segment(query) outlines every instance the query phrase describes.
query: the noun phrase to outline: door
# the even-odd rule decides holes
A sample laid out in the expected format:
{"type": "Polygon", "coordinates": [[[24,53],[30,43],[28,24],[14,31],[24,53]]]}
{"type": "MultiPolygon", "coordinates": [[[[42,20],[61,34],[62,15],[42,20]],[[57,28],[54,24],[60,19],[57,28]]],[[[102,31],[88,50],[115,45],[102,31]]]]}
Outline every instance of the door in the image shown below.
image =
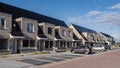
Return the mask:
{"type": "Polygon", "coordinates": [[[17,48],[16,46],[17,50],[16,48],[16,53],[20,53],[21,41],[22,40],[17,40],[16,44],[17,48]]]}
{"type": "Polygon", "coordinates": [[[17,48],[16,44],[16,40],[12,40],[11,51],[12,54],[16,53],[16,46],[17,48]]]}
{"type": "Polygon", "coordinates": [[[20,48],[21,46],[20,45],[21,41],[19,40],[13,40],[12,43],[11,48],[11,52],[12,54],[19,53],[20,53],[20,48]]]}

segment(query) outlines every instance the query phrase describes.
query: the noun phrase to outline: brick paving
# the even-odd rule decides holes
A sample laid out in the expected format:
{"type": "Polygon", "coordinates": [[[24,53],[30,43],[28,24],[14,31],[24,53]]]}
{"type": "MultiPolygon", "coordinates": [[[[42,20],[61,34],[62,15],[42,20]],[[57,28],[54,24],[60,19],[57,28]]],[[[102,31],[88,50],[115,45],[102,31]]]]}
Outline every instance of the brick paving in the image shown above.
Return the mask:
{"type": "Polygon", "coordinates": [[[60,64],[49,65],[44,68],[120,68],[120,48],[119,50],[111,51],[100,54],[94,55],[89,56],[80,58],[76,60],[71,61],[62,63],[60,64]]]}

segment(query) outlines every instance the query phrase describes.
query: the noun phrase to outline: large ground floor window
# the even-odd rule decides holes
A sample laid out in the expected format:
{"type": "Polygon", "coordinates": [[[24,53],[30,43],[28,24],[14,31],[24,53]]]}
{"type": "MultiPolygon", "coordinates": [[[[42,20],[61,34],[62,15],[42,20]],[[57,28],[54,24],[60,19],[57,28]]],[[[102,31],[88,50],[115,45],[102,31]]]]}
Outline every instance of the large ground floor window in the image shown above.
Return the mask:
{"type": "Polygon", "coordinates": [[[0,50],[3,50],[7,49],[8,45],[8,40],[4,39],[0,39],[0,50]]]}
{"type": "Polygon", "coordinates": [[[53,46],[53,41],[45,41],[45,48],[52,48],[53,46]]]}
{"type": "Polygon", "coordinates": [[[29,47],[29,40],[23,40],[23,47],[29,47]]]}
{"type": "Polygon", "coordinates": [[[35,40],[30,40],[30,47],[35,47],[35,40]]]}
{"type": "Polygon", "coordinates": [[[35,40],[23,40],[23,47],[35,47],[35,40]]]}

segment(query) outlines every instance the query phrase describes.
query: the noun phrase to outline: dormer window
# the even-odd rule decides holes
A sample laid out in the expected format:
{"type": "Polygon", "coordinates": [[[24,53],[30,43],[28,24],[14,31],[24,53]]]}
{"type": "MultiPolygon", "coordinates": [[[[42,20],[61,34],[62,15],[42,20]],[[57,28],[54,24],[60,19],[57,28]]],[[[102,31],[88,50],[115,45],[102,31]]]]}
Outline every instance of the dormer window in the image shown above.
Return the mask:
{"type": "Polygon", "coordinates": [[[0,18],[0,28],[2,29],[6,29],[6,22],[5,18],[0,18]]]}
{"type": "Polygon", "coordinates": [[[28,23],[27,26],[27,32],[32,33],[34,32],[34,25],[30,23],[28,23]]]}
{"type": "Polygon", "coordinates": [[[66,36],[66,31],[64,30],[62,30],[62,36],[66,36]]]}
{"type": "Polygon", "coordinates": [[[50,27],[48,27],[48,34],[52,35],[52,28],[50,27]]]}
{"type": "Polygon", "coordinates": [[[68,36],[71,37],[72,37],[72,32],[70,31],[68,31],[68,36]]]}

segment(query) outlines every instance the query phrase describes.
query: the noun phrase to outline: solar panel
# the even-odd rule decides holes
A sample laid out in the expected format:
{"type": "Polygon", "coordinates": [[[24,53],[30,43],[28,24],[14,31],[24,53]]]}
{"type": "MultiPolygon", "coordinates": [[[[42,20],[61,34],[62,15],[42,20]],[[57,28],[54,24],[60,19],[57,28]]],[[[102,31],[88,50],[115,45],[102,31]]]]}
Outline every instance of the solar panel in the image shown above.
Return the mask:
{"type": "Polygon", "coordinates": [[[20,8],[6,4],[2,3],[0,3],[0,12],[3,12],[7,13],[12,14],[13,19],[20,18],[18,17],[23,17],[33,19],[38,21],[39,23],[44,22],[50,23],[56,25],[57,26],[61,26],[68,27],[65,23],[65,22],[54,18],[50,17],[40,14],[30,11],[20,8]]]}

